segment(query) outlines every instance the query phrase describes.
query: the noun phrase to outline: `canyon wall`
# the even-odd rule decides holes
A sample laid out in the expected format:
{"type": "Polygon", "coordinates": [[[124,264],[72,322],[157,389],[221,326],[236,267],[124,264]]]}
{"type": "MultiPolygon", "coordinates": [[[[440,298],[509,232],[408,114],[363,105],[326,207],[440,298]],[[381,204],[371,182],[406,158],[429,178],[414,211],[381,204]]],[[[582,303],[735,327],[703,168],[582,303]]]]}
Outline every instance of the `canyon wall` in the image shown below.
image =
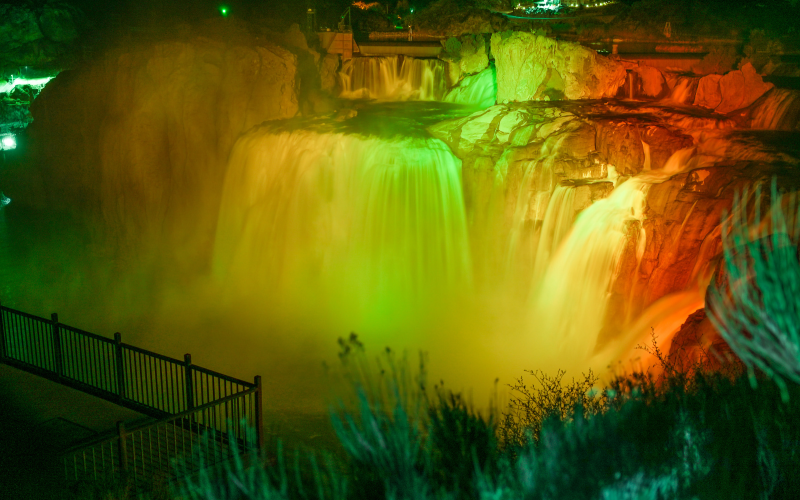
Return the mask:
{"type": "MultiPolygon", "coordinates": [[[[278,45],[238,34],[229,36],[176,38],[111,50],[92,65],[65,72],[49,84],[33,105],[34,122],[29,131],[32,159],[31,172],[38,175],[38,191],[17,198],[51,208],[73,209],[93,217],[112,233],[112,240],[129,251],[174,252],[170,260],[192,268],[207,259],[213,240],[225,166],[234,143],[244,131],[266,120],[290,118],[298,112],[297,56],[278,45]]],[[[23,178],[16,192],[36,183],[23,178]]]]}

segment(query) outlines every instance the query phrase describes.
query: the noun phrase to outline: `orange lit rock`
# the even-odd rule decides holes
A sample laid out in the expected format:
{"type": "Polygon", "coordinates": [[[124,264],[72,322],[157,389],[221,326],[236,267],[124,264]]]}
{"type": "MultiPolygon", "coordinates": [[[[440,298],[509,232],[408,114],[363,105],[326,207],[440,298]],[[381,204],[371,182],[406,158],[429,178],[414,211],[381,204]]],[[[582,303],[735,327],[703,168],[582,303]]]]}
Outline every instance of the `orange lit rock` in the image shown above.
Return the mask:
{"type": "Polygon", "coordinates": [[[749,106],[765,93],[775,86],[770,83],[766,83],[750,63],[746,63],[740,70],[732,71],[723,76],[715,75],[709,75],[700,79],[694,102],[697,105],[713,109],[719,113],[726,113],[749,106]]]}
{"type": "Polygon", "coordinates": [[[640,66],[633,69],[633,70],[639,77],[641,84],[641,91],[644,96],[653,97],[660,97],[665,91],[666,85],[666,81],[661,71],[655,68],[647,66],[640,66]]]}
{"type": "Polygon", "coordinates": [[[697,91],[694,102],[694,105],[714,109],[722,103],[722,95],[720,89],[720,80],[722,79],[722,75],[713,74],[702,77],[699,81],[697,91]]]}
{"type": "Polygon", "coordinates": [[[701,364],[712,369],[717,369],[721,367],[721,361],[725,361],[734,357],[733,352],[706,315],[705,308],[696,311],[690,315],[673,338],[669,348],[667,360],[675,369],[685,372],[701,364]]]}

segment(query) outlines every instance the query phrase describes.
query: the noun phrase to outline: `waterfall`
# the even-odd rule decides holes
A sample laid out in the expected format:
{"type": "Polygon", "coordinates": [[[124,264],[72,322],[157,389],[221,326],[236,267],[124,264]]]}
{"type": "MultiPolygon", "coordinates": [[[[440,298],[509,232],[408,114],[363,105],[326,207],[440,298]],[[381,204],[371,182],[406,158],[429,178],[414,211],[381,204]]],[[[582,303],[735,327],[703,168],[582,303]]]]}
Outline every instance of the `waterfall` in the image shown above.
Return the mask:
{"type": "Polygon", "coordinates": [[[559,246],[571,229],[575,216],[574,204],[575,190],[572,186],[558,186],[551,196],[540,233],[534,264],[534,282],[538,282],[544,275],[552,256],[556,254],[559,246]]]}
{"type": "Polygon", "coordinates": [[[541,345],[550,346],[554,353],[567,354],[575,359],[589,359],[604,319],[609,291],[618,271],[618,266],[629,235],[629,223],[639,223],[643,218],[645,200],[650,184],[641,176],[629,179],[617,187],[608,198],[597,201],[579,214],[569,233],[548,262],[542,279],[534,284],[533,301],[533,320],[536,330],[534,334],[541,345]]]}
{"type": "Polygon", "coordinates": [[[751,111],[751,128],[756,129],[781,130],[785,131],[798,130],[800,119],[800,91],[776,88],[771,90],[755,103],[751,111]]]}
{"type": "Polygon", "coordinates": [[[448,92],[444,99],[445,102],[449,102],[476,106],[482,108],[487,108],[495,104],[497,92],[496,71],[494,65],[492,65],[477,74],[465,77],[459,84],[448,92]]]}
{"type": "Polygon", "coordinates": [[[214,273],[234,297],[257,296],[284,313],[302,316],[313,310],[320,318],[338,317],[350,328],[370,322],[390,322],[452,293],[470,287],[471,266],[460,180],[461,163],[442,142],[427,138],[380,138],[314,130],[277,131],[265,126],[252,131],[238,141],[231,156],[224,186],[214,250],[214,273]]]}
{"type": "Polygon", "coordinates": [[[411,100],[442,100],[446,90],[445,72],[444,63],[437,59],[422,59],[400,56],[388,56],[386,57],[358,57],[345,61],[338,75],[342,90],[340,97],[354,99],[411,100]]]}
{"type": "Polygon", "coordinates": [[[678,79],[666,98],[666,101],[674,104],[685,105],[692,105],[694,101],[697,89],[699,78],[693,77],[682,76],[677,78],[678,79]]]}

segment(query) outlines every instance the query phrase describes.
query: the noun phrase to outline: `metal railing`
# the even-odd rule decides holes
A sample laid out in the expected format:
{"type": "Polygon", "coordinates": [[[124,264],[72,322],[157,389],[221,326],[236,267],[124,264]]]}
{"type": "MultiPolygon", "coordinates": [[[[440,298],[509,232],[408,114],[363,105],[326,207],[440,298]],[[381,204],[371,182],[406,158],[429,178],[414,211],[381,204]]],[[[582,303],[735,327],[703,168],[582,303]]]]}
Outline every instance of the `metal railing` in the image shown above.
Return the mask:
{"type": "Polygon", "coordinates": [[[129,473],[136,483],[147,472],[172,470],[170,461],[179,455],[189,460],[186,452],[205,435],[214,443],[218,453],[231,449],[229,440],[233,436],[241,453],[254,447],[245,433],[247,427],[254,429],[254,445],[260,450],[263,446],[263,429],[261,409],[261,380],[259,376],[251,383],[194,365],[189,354],[185,354],[183,361],[123,343],[118,332],[110,339],[60,323],[56,313],[49,320],[0,305],[0,361],[158,419],[158,422],[126,431],[121,426],[116,435],[85,443],[69,452],[64,464],[67,477],[115,475],[121,470],[129,473]],[[172,447],[166,444],[170,435],[173,439],[172,447]],[[71,470],[68,464],[69,458],[73,460],[71,470]]]}
{"type": "Polygon", "coordinates": [[[413,31],[413,32],[397,30],[398,31],[378,32],[370,32],[367,38],[371,41],[409,41],[410,36],[416,42],[429,41],[435,42],[448,38],[448,36],[436,34],[432,34],[425,31],[413,31]]]}
{"type": "Polygon", "coordinates": [[[249,389],[244,392],[181,413],[160,421],[126,429],[123,423],[118,423],[117,432],[112,436],[99,437],[68,450],[64,455],[64,472],[68,481],[126,478],[137,491],[147,491],[157,479],[164,483],[171,483],[183,477],[231,459],[236,454],[246,454],[259,449],[258,439],[251,426],[258,401],[258,389],[249,389]]]}

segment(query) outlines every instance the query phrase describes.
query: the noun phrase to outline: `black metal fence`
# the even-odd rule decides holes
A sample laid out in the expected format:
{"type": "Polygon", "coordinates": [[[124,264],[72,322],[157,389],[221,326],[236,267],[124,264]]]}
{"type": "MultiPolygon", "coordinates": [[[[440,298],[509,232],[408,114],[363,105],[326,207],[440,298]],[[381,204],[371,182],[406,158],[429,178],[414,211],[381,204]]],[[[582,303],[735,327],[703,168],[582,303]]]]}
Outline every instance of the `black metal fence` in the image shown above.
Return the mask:
{"type": "Polygon", "coordinates": [[[146,474],[158,472],[168,478],[174,477],[170,461],[182,455],[191,469],[193,461],[187,452],[205,436],[214,444],[215,453],[221,457],[231,449],[230,439],[234,439],[240,452],[263,447],[263,429],[261,409],[261,380],[259,376],[251,383],[194,365],[188,353],[182,361],[121,342],[119,332],[111,339],[59,323],[56,313],[46,319],[0,305],[0,361],[156,418],[158,422],[126,431],[123,426],[117,435],[86,443],[69,451],[65,459],[65,474],[69,477],[97,477],[125,470],[138,483],[147,484],[146,474]],[[246,428],[253,429],[255,435],[250,438],[246,428]]]}
{"type": "Polygon", "coordinates": [[[101,437],[68,450],[64,455],[64,470],[67,480],[93,480],[126,477],[137,491],[147,491],[156,482],[168,483],[231,459],[237,454],[241,455],[258,451],[258,438],[250,424],[257,402],[257,389],[249,389],[244,392],[181,413],[160,421],[128,429],[120,423],[114,436],[101,437]]]}

